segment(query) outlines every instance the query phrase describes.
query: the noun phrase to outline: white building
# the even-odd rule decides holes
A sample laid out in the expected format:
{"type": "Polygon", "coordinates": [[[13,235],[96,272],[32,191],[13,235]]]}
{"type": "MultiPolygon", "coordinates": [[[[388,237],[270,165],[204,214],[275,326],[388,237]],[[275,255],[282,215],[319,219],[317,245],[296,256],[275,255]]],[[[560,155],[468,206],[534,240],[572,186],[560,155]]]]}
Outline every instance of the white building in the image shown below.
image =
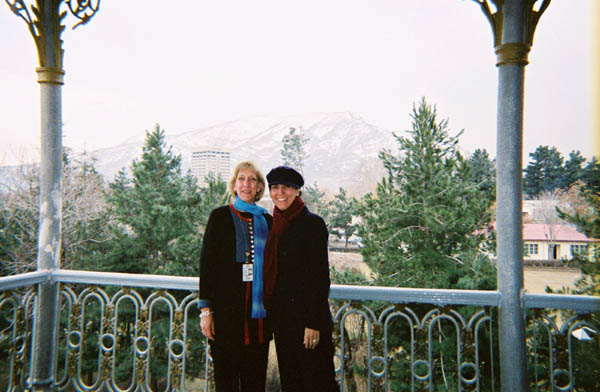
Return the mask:
{"type": "Polygon", "coordinates": [[[230,173],[231,154],[231,150],[214,147],[199,147],[192,150],[191,169],[193,175],[198,179],[200,186],[206,186],[205,178],[209,175],[220,176],[223,181],[228,181],[230,173]]]}
{"type": "Polygon", "coordinates": [[[588,237],[570,226],[554,224],[523,224],[523,240],[525,249],[524,260],[570,260],[577,254],[584,254],[589,256],[595,251],[595,247],[600,244],[600,240],[588,237]]]}

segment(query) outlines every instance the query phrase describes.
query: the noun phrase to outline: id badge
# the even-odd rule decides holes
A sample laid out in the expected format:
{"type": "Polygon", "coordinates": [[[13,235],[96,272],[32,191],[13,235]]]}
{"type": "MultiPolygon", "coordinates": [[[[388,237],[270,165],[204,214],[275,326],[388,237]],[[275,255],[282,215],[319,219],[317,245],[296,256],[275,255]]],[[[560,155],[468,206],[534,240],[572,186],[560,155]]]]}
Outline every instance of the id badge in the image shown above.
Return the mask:
{"type": "Polygon", "coordinates": [[[242,281],[245,282],[252,282],[253,280],[253,264],[249,263],[245,263],[242,267],[242,281]]]}

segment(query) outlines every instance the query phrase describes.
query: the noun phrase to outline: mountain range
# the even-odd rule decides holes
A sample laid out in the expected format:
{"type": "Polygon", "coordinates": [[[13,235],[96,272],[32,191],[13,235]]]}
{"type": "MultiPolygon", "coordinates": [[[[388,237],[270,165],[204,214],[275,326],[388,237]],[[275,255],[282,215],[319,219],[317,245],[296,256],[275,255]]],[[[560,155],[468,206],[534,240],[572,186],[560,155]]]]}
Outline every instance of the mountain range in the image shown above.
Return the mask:
{"type": "MultiPolygon", "coordinates": [[[[283,138],[291,128],[302,129],[308,141],[305,147],[308,156],[305,160],[303,170],[306,183],[312,185],[316,184],[320,190],[332,195],[342,186],[351,194],[359,196],[372,190],[383,174],[383,167],[377,155],[384,148],[393,148],[396,144],[392,132],[367,123],[363,118],[348,112],[319,113],[296,115],[264,115],[245,118],[178,134],[170,135],[166,129],[165,141],[175,154],[181,155],[183,172],[186,173],[191,167],[192,150],[200,146],[218,147],[231,150],[231,166],[242,160],[250,160],[259,166],[265,174],[273,167],[282,164],[281,151],[283,138]]],[[[92,155],[96,160],[95,166],[107,181],[113,181],[116,174],[123,168],[129,168],[133,159],[141,157],[144,140],[141,136],[139,140],[129,141],[119,145],[92,151],[92,155]]]]}

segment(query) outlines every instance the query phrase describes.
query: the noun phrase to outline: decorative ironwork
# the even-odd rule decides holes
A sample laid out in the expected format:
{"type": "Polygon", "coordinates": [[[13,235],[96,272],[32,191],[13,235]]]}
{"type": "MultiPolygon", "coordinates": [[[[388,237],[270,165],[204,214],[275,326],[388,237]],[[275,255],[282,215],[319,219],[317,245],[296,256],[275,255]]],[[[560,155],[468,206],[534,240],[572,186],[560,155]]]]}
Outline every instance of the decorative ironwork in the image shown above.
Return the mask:
{"type": "Polygon", "coordinates": [[[497,57],[497,66],[508,64],[528,65],[528,54],[533,44],[534,33],[540,18],[549,5],[552,0],[542,0],[539,9],[535,10],[535,5],[538,0],[524,0],[527,4],[525,7],[525,32],[524,41],[518,42],[503,43],[502,40],[504,26],[503,25],[505,0],[473,0],[479,4],[492,29],[494,41],[494,46],[497,57]],[[496,12],[492,11],[491,4],[493,4],[496,12]]]}
{"type": "Polygon", "coordinates": [[[99,10],[100,0],[92,1],[94,0],[75,0],[76,5],[73,6],[74,0],[65,0],[66,4],[73,15],[81,21],[73,26],[73,30],[74,29],[83,24],[87,24],[96,13],[99,10]]]}
{"type": "Polygon", "coordinates": [[[363,305],[357,308],[349,303],[340,308],[335,317],[341,331],[339,338],[339,350],[337,357],[340,363],[338,370],[343,390],[380,390],[421,390],[425,388],[432,391],[436,384],[454,385],[456,390],[470,389],[487,390],[494,385],[493,381],[481,389],[482,372],[486,381],[494,380],[494,369],[492,319],[489,308],[482,310],[474,310],[468,321],[461,313],[453,309],[435,307],[419,317],[416,311],[407,306],[393,306],[385,308],[376,319],[374,311],[363,305]],[[356,369],[362,369],[366,385],[362,386],[356,385],[356,369]],[[486,358],[481,354],[484,342],[489,347],[486,358]],[[448,351],[448,343],[455,348],[448,351]],[[360,329],[367,334],[361,337],[360,329]],[[448,377],[452,372],[453,381],[448,377]]]}
{"type": "MultiPolygon", "coordinates": [[[[449,390],[464,391],[498,391],[499,374],[496,304],[491,292],[420,289],[422,301],[416,300],[419,289],[369,288],[367,296],[364,287],[333,286],[331,303],[334,315],[337,375],[343,391],[432,390],[441,384],[449,390]],[[355,299],[362,295],[366,297],[362,302],[355,299]]],[[[144,276],[143,282],[153,289],[118,286],[128,282],[128,274],[110,275],[79,271],[59,271],[56,275],[79,281],[79,285],[62,283],[56,390],[88,391],[182,390],[192,379],[206,391],[213,390],[211,358],[199,327],[197,303],[197,278],[179,278],[177,283],[169,277],[144,276]],[[102,288],[95,285],[101,281],[108,286],[102,288]]],[[[577,355],[594,355],[598,344],[598,328],[589,319],[589,311],[596,315],[600,310],[600,301],[592,296],[526,295],[524,303],[531,313],[528,331],[529,362],[533,369],[531,384],[540,386],[538,390],[574,390],[582,375],[576,364],[577,355]],[[577,338],[584,327],[592,342],[577,338]]],[[[31,286],[25,291],[14,287],[3,292],[0,298],[1,330],[0,350],[8,352],[8,390],[27,389],[30,370],[32,318],[36,291],[31,286]]],[[[131,281],[140,281],[142,277],[134,276],[131,281]]]]}
{"type": "Polygon", "coordinates": [[[19,292],[4,291],[0,297],[0,350],[3,352],[8,351],[8,356],[4,358],[9,362],[8,373],[3,375],[8,382],[6,391],[18,390],[18,387],[26,384],[30,369],[30,357],[32,337],[32,320],[31,316],[34,304],[35,294],[33,287],[27,290],[19,292]]]}
{"type": "MultiPolygon", "coordinates": [[[[39,82],[57,83],[62,85],[62,77],[63,53],[61,35],[65,28],[63,21],[68,12],[59,10],[64,0],[38,0],[34,1],[18,0],[5,0],[12,12],[25,21],[37,47],[40,67],[45,71],[39,77],[39,82]]],[[[68,10],[80,21],[73,26],[73,30],[81,25],[89,22],[99,9],[100,0],[65,0],[68,10]]]]}

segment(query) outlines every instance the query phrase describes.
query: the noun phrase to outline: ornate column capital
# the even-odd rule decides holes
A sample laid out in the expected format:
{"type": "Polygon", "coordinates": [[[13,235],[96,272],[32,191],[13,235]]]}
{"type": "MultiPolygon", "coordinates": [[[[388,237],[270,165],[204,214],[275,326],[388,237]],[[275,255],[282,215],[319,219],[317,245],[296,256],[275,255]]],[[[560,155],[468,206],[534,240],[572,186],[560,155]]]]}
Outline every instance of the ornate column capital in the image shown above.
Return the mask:
{"type": "Polygon", "coordinates": [[[551,0],[541,0],[541,6],[535,10],[535,5],[538,0],[522,0],[525,4],[525,28],[524,35],[521,42],[502,42],[504,26],[503,25],[505,4],[507,0],[473,0],[478,3],[491,26],[494,39],[494,45],[497,56],[497,66],[508,64],[528,65],[528,54],[533,44],[534,33],[541,16],[550,4],[551,0]],[[491,9],[490,5],[494,6],[495,12],[491,9]]]}
{"type": "MultiPolygon", "coordinates": [[[[80,25],[87,24],[99,9],[100,0],[35,0],[5,0],[12,12],[25,21],[37,47],[40,68],[38,68],[38,82],[44,82],[57,83],[57,74],[51,77],[47,76],[55,73],[54,69],[62,72],[63,54],[61,35],[65,28],[63,21],[68,11],[60,11],[61,5],[65,4],[72,15],[80,20],[73,26],[73,30],[80,25]],[[46,69],[43,77],[40,75],[40,69],[46,69]]],[[[62,78],[58,83],[62,84],[62,78]]]]}

